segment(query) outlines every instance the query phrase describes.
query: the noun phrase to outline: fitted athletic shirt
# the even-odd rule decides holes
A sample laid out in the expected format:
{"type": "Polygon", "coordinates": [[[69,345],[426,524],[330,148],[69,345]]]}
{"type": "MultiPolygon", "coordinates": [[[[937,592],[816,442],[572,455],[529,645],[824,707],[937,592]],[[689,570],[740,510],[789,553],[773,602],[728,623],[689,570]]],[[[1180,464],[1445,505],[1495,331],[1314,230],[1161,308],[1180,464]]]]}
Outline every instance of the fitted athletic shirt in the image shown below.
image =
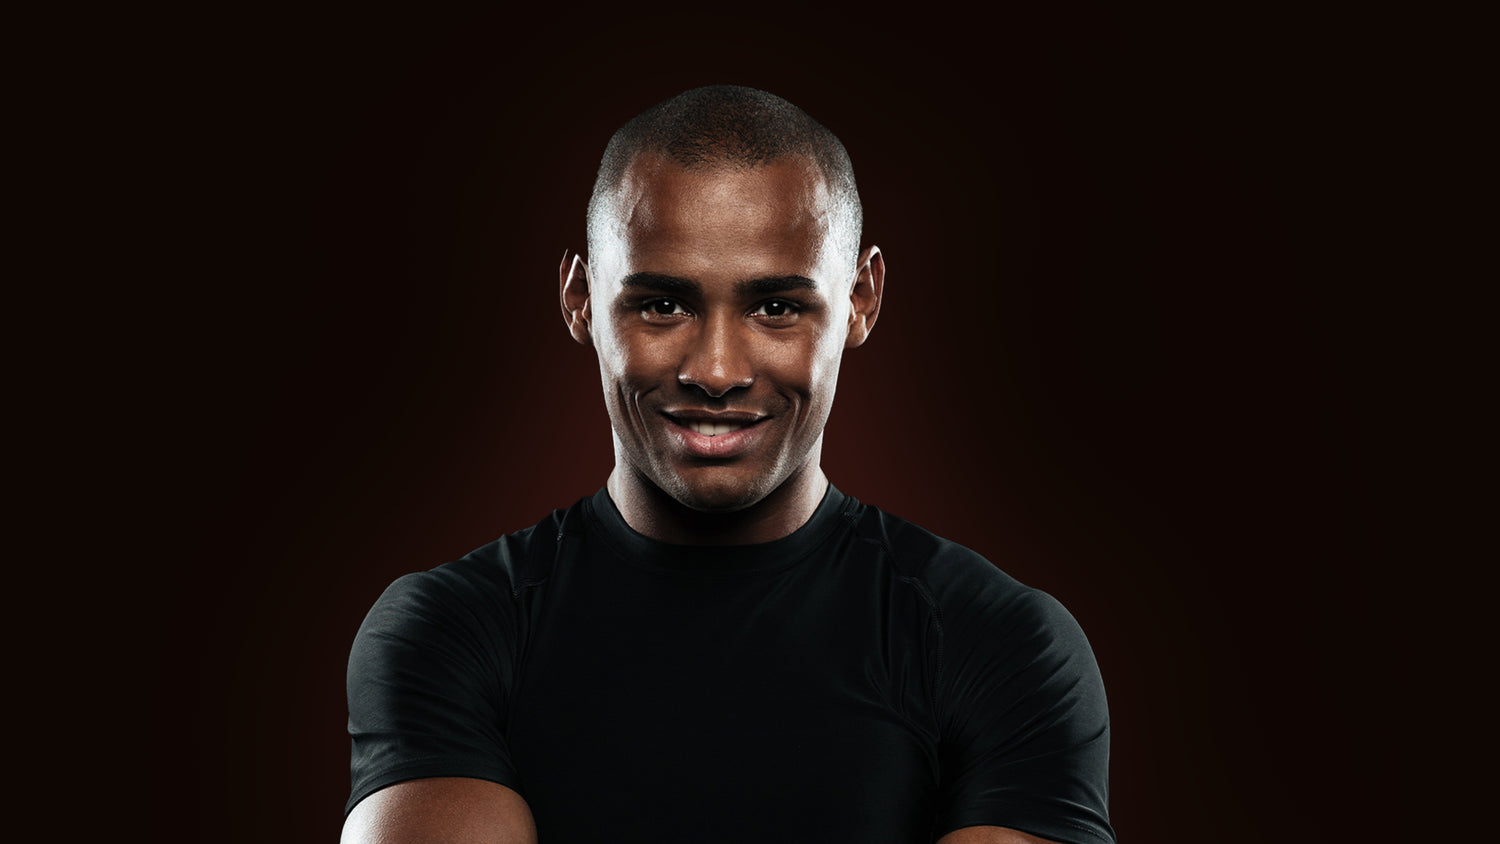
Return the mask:
{"type": "Polygon", "coordinates": [[[748,546],[681,546],[654,541],[629,528],[605,490],[455,561],[398,579],[379,599],[357,633],[347,673],[353,783],[346,813],[372,792],[401,781],[430,777],[471,777],[500,783],[520,793],[531,808],[542,844],[618,842],[929,842],[958,827],[993,824],[1072,844],[1115,842],[1107,813],[1109,724],[1104,690],[1093,654],[1078,624],[1054,598],[1015,581],[977,554],[830,488],[811,520],[784,539],[748,546]]]}

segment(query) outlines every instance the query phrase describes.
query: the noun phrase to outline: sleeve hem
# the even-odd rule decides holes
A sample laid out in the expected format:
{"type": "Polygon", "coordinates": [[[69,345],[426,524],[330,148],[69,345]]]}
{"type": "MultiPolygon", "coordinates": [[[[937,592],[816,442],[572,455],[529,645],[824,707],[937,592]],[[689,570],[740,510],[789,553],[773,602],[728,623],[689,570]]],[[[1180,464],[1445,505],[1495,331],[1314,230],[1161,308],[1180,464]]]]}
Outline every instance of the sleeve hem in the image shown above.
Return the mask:
{"type": "Polygon", "coordinates": [[[522,793],[519,777],[513,770],[494,764],[493,760],[457,760],[446,758],[410,763],[380,772],[377,776],[366,778],[353,789],[344,809],[345,819],[361,801],[373,793],[393,785],[411,780],[442,777],[455,777],[487,780],[522,793]]]}
{"type": "Polygon", "coordinates": [[[989,811],[972,811],[960,816],[944,819],[934,827],[934,841],[955,830],[976,826],[999,826],[1066,844],[1116,844],[1117,839],[1107,824],[1102,830],[1097,825],[1085,823],[1071,818],[1051,818],[1043,819],[997,808],[989,811]]]}

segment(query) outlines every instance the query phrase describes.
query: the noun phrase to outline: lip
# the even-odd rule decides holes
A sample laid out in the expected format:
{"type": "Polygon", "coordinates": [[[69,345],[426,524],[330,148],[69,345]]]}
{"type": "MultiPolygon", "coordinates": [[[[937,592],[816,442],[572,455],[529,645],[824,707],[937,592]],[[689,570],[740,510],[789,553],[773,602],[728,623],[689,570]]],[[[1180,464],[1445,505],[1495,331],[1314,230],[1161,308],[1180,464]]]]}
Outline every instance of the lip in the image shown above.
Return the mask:
{"type": "Polygon", "coordinates": [[[751,424],[765,418],[765,414],[746,411],[722,410],[684,407],[662,410],[662,414],[672,419],[732,423],[751,424]]]}
{"type": "Polygon", "coordinates": [[[716,411],[692,408],[663,411],[668,435],[686,454],[700,459],[723,460],[736,457],[751,449],[760,438],[764,428],[761,424],[767,417],[760,414],[738,411],[716,411]],[[699,433],[686,426],[686,422],[706,422],[744,425],[737,430],[712,436],[699,433]]]}

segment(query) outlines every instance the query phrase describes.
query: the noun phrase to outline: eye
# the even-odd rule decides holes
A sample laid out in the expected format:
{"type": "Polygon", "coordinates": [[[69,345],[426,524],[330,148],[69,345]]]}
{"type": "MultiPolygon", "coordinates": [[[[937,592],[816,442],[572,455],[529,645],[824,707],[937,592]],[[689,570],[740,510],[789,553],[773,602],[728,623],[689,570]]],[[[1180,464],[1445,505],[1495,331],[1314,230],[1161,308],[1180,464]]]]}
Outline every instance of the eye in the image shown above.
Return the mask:
{"type": "Polygon", "coordinates": [[[754,310],[752,315],[775,318],[785,318],[794,316],[801,310],[795,303],[777,299],[764,302],[754,310]]]}
{"type": "Polygon", "coordinates": [[[643,314],[649,316],[668,316],[683,315],[688,312],[675,300],[667,298],[656,298],[643,303],[642,310],[643,314]]]}

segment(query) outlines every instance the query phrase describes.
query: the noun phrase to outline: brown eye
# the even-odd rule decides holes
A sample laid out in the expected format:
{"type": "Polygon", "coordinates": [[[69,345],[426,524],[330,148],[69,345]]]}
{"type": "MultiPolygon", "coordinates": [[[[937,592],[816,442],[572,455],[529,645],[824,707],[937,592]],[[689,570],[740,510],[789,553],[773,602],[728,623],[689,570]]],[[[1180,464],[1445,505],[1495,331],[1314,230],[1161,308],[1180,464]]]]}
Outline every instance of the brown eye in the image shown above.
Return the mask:
{"type": "Polygon", "coordinates": [[[646,304],[646,310],[655,315],[666,316],[686,313],[678,303],[670,299],[657,299],[651,301],[646,304]]]}
{"type": "Polygon", "coordinates": [[[795,304],[782,300],[771,300],[760,305],[754,313],[759,316],[776,317],[785,317],[798,313],[795,304]]]}

